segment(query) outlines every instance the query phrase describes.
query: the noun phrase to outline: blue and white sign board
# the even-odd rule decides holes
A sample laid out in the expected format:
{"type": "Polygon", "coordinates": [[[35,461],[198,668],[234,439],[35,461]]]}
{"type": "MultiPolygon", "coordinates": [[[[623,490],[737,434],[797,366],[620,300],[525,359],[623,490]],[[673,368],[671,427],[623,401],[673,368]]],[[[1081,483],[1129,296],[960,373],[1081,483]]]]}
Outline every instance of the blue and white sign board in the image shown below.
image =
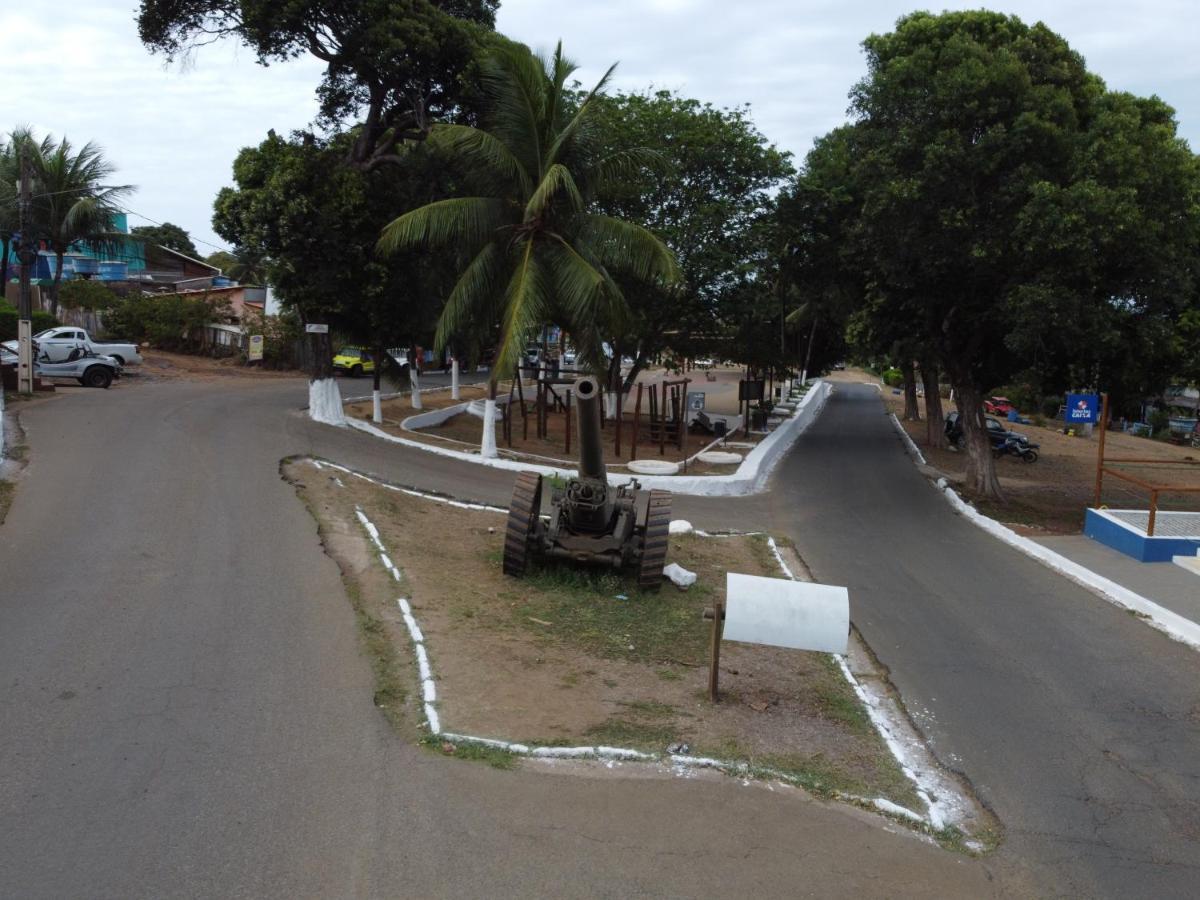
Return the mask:
{"type": "Polygon", "coordinates": [[[727,572],[726,603],[723,638],[727,640],[840,654],[846,654],[849,630],[849,605],[847,588],[727,572]]]}
{"type": "Polygon", "coordinates": [[[1093,424],[1098,422],[1099,416],[1099,396],[1095,394],[1068,394],[1067,399],[1065,415],[1066,424],[1093,424]]]}

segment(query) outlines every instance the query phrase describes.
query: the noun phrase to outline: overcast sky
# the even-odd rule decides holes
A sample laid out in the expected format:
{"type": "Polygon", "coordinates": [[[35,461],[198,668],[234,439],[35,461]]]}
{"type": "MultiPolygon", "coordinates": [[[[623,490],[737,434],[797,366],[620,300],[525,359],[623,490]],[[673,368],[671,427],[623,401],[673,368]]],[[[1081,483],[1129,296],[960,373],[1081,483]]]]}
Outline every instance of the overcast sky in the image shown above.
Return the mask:
{"type": "MultiPolygon", "coordinates": [[[[263,69],[249,52],[230,43],[202,48],[188,67],[168,67],[145,51],[135,35],[135,0],[97,0],[68,4],[36,1],[6,5],[0,13],[0,77],[11,122],[0,122],[0,132],[28,123],[41,133],[99,142],[120,169],[115,181],[139,188],[129,201],[131,225],[170,220],[188,230],[204,255],[224,243],[211,231],[211,204],[218,189],[231,182],[231,162],[241,147],[260,142],[270,127],[283,134],[312,121],[320,66],[311,58],[263,69]]],[[[891,0],[566,0],[503,0],[497,27],[506,34],[542,50],[561,38],[568,53],[582,65],[581,80],[595,80],[607,65],[619,61],[617,88],[667,87],[722,106],[751,103],[753,119],[770,140],[801,159],[814,139],[845,120],[848,90],[864,71],[860,43],[868,33],[888,31],[899,16],[916,8],[974,8],[980,3],[904,3],[891,0]]],[[[1181,135],[1200,150],[1200,4],[1193,0],[1046,0],[989,4],[990,8],[1045,22],[1064,37],[1113,88],[1160,96],[1176,108],[1181,135]]]]}

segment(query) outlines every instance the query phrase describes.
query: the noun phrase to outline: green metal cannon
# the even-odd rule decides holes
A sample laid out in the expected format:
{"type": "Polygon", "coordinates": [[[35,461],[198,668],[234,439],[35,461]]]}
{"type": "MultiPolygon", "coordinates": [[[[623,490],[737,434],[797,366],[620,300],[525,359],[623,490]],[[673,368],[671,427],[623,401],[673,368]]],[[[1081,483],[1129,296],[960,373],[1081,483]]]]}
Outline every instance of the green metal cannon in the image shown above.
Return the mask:
{"type": "Polygon", "coordinates": [[[577,404],[579,473],[562,487],[553,489],[548,522],[541,515],[543,477],[529,471],[518,475],[508,513],[503,562],[504,574],[520,577],[534,559],[561,559],[579,564],[624,569],[637,568],[639,586],[653,591],[660,587],[668,544],[671,509],[671,492],[658,490],[643,491],[635,478],[629,485],[609,485],[603,459],[598,381],[590,375],[577,379],[572,387],[577,404]]]}

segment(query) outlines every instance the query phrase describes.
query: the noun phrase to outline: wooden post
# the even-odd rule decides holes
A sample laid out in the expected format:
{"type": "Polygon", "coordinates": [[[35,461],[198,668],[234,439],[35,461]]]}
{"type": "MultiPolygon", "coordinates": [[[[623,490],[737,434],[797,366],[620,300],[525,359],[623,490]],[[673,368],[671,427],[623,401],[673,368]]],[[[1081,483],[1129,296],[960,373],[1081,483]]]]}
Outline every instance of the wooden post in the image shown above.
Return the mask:
{"type": "Polygon", "coordinates": [[[523,394],[523,385],[518,371],[516,383],[517,393],[521,408],[523,420],[523,440],[527,442],[528,436],[528,417],[523,394]]]}
{"type": "Polygon", "coordinates": [[[637,394],[635,402],[635,408],[633,424],[633,431],[631,441],[631,450],[630,461],[634,461],[636,457],[639,435],[640,415],[643,390],[643,383],[637,382],[637,394]]]}
{"type": "MultiPolygon", "coordinates": [[[[511,412],[513,405],[513,394],[516,381],[510,382],[510,389],[508,397],[508,402],[505,408],[505,434],[507,445],[511,450],[512,444],[512,416],[511,412]]],[[[519,378],[519,369],[516,377],[519,378]]]]}
{"type": "Polygon", "coordinates": [[[1147,537],[1154,537],[1159,490],[1151,490],[1151,496],[1147,532],[1147,537]]]}
{"type": "Polygon", "coordinates": [[[1106,434],[1108,425],[1109,411],[1109,396],[1105,392],[1102,396],[1102,407],[1098,448],[1096,479],[1094,501],[1094,508],[1100,508],[1101,500],[1106,434]]]}
{"type": "Polygon", "coordinates": [[[666,422],[667,400],[667,385],[665,380],[661,384],[660,423],[659,434],[660,456],[665,456],[666,422]]]}
{"type": "MultiPolygon", "coordinates": [[[[680,407],[681,412],[680,427],[679,448],[681,452],[685,449],[686,430],[687,422],[690,412],[687,408],[687,388],[691,379],[685,378],[682,385],[682,399],[680,407]]],[[[686,460],[685,462],[685,473],[686,471],[686,460]]]]}
{"type": "Polygon", "coordinates": [[[704,617],[712,619],[712,627],[710,645],[710,668],[708,690],[710,702],[715,703],[719,701],[719,679],[720,645],[722,636],[725,613],[724,600],[718,599],[712,608],[705,610],[704,617]]]}

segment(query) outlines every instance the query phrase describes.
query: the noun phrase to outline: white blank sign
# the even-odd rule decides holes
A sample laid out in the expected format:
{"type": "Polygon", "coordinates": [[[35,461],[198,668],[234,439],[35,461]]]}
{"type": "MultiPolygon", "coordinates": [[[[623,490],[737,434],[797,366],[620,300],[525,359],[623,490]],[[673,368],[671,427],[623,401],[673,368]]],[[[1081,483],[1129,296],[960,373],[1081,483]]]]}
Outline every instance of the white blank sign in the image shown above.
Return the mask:
{"type": "Polygon", "coordinates": [[[723,638],[727,640],[842,654],[846,654],[849,628],[848,592],[847,588],[733,573],[727,573],[726,607],[723,638]]]}

